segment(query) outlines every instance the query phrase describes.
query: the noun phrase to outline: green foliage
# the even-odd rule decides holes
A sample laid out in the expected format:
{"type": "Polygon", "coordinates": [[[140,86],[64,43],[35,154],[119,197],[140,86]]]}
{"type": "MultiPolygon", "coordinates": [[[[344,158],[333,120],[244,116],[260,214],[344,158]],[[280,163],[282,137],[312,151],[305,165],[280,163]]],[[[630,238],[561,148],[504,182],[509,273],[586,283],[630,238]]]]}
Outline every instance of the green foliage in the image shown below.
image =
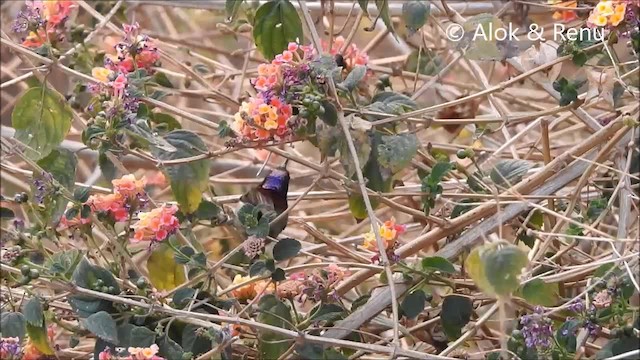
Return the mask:
{"type": "Polygon", "coordinates": [[[453,164],[449,162],[438,162],[433,166],[432,171],[421,179],[421,192],[426,193],[426,194],[422,196],[422,202],[424,213],[428,215],[433,207],[434,207],[437,196],[442,193],[443,189],[440,183],[449,171],[453,169],[453,164]]]}
{"type": "Polygon", "coordinates": [[[478,287],[487,294],[499,297],[507,297],[518,288],[520,272],[528,263],[527,254],[516,246],[504,243],[499,243],[495,244],[489,244],[475,248],[467,258],[465,262],[465,268],[478,287]]]}
{"type": "Polygon", "coordinates": [[[169,291],[182,284],[186,279],[184,272],[184,266],[177,263],[174,258],[174,251],[166,244],[161,244],[152,251],[150,256],[147,260],[147,267],[149,274],[149,279],[152,285],[159,290],[165,290],[169,291]]]}
{"type": "MultiPolygon", "coordinates": [[[[187,213],[191,213],[197,210],[202,200],[202,193],[207,189],[210,169],[210,160],[206,158],[193,161],[188,161],[175,165],[166,166],[162,169],[170,180],[172,191],[183,212],[187,213]]],[[[164,136],[165,140],[177,150],[172,152],[164,151],[158,148],[154,148],[153,152],[156,157],[163,161],[176,160],[190,158],[199,155],[206,154],[208,150],[206,146],[199,136],[194,133],[184,130],[175,130],[164,136]]]]}
{"type": "Polygon", "coordinates": [[[389,0],[376,0],[375,3],[378,10],[378,18],[381,18],[389,31],[389,32],[395,36],[395,31],[389,10],[389,0]]]}
{"type": "Polygon", "coordinates": [[[584,83],[582,82],[573,81],[571,82],[566,79],[563,77],[553,82],[553,89],[560,93],[559,106],[565,106],[570,104],[578,99],[578,88],[584,83]]]}
{"type": "MultiPolygon", "coordinates": [[[[383,91],[376,94],[372,99],[370,105],[366,106],[366,109],[372,111],[385,113],[399,115],[409,111],[415,110],[417,108],[417,104],[410,98],[402,94],[387,91],[383,91]]],[[[374,115],[366,115],[371,120],[379,120],[381,117],[374,115]]]]}
{"type": "Polygon", "coordinates": [[[118,343],[118,334],[116,324],[110,314],[104,311],[100,311],[90,316],[82,321],[84,327],[92,333],[102,339],[108,342],[113,343],[118,343]]]}
{"type": "Polygon", "coordinates": [[[255,14],[253,29],[253,35],[254,41],[258,49],[266,58],[270,60],[287,48],[288,42],[296,42],[297,39],[303,39],[303,35],[302,24],[294,6],[287,0],[272,0],[260,6],[255,14]]]}
{"type": "Polygon", "coordinates": [[[638,340],[637,336],[634,336],[625,334],[618,338],[614,338],[609,340],[596,355],[596,359],[600,360],[609,358],[629,352],[638,349],[638,340]]]}
{"type": "Polygon", "coordinates": [[[197,219],[210,221],[212,225],[217,225],[221,214],[222,216],[224,211],[221,206],[214,202],[206,200],[202,200],[197,209],[193,214],[197,219]]]}
{"type": "Polygon", "coordinates": [[[442,310],[440,316],[443,329],[446,335],[453,340],[459,338],[461,334],[461,330],[469,321],[473,312],[473,304],[471,298],[460,295],[450,295],[445,297],[442,304],[442,310]]]}
{"type": "Polygon", "coordinates": [[[451,274],[455,273],[455,269],[452,263],[448,260],[442,257],[436,256],[431,257],[426,257],[422,259],[421,264],[423,271],[432,271],[434,270],[442,272],[442,273],[451,274]]]}
{"type": "Polygon", "coordinates": [[[44,87],[38,86],[26,90],[19,98],[14,107],[11,117],[13,127],[16,131],[15,138],[26,145],[25,155],[31,159],[38,160],[47,156],[64,140],[71,126],[72,116],[72,110],[62,96],[54,90],[44,87]]]}
{"type": "MultiPolygon", "coordinates": [[[[270,325],[285,329],[292,329],[292,320],[289,307],[273,295],[269,294],[262,297],[258,303],[259,313],[257,321],[261,323],[270,325]]],[[[286,352],[291,344],[292,340],[282,335],[268,330],[258,329],[258,337],[259,341],[258,350],[262,358],[269,359],[276,359],[286,352]]]]}
{"type": "Polygon", "coordinates": [[[407,294],[404,298],[401,304],[401,308],[402,312],[407,318],[411,319],[415,318],[424,310],[426,303],[426,297],[425,292],[419,289],[407,294]]]}
{"type": "Polygon", "coordinates": [[[237,212],[237,218],[247,235],[251,236],[252,235],[261,238],[265,238],[269,233],[269,224],[271,220],[275,219],[275,212],[269,211],[263,206],[255,206],[251,204],[244,204],[237,212]]]}
{"type": "MultiPolygon", "coordinates": [[[[73,192],[77,162],[75,154],[66,149],[61,148],[50,151],[49,155],[39,160],[37,163],[42,169],[51,175],[53,179],[70,192],[73,192]]],[[[38,210],[38,212],[44,222],[50,222],[57,224],[64,212],[69,201],[61,192],[56,190],[44,198],[42,206],[38,210]]],[[[39,180],[46,184],[50,183],[43,173],[34,173],[34,180],[39,180]]],[[[32,194],[36,192],[34,184],[32,185],[32,194]]]]}
{"type": "Polygon", "coordinates": [[[227,17],[227,21],[232,21],[236,16],[236,15],[242,6],[243,0],[226,0],[225,3],[225,10],[227,17]]]}
{"type": "Polygon", "coordinates": [[[426,22],[429,16],[430,12],[430,3],[420,0],[410,0],[405,2],[402,7],[402,17],[410,35],[414,33],[420,29],[426,22]]]}
{"type": "Polygon", "coordinates": [[[286,238],[278,241],[275,245],[273,249],[273,257],[275,261],[282,261],[294,257],[298,254],[301,249],[301,245],[299,241],[290,238],[286,238]]]}
{"type": "Polygon", "coordinates": [[[463,26],[465,34],[461,41],[458,42],[458,48],[466,48],[465,57],[472,60],[503,60],[505,56],[499,46],[496,37],[492,31],[503,27],[502,21],[496,16],[492,14],[479,14],[467,19],[463,26]],[[486,36],[478,36],[474,38],[477,29],[482,29],[482,33],[486,36]]]}
{"type": "Polygon", "coordinates": [[[131,328],[129,338],[131,346],[140,347],[148,347],[155,343],[156,336],[157,334],[153,331],[145,327],[141,326],[135,326],[131,328]]]}
{"type": "MultiPolygon", "coordinates": [[[[358,130],[350,130],[350,134],[358,153],[356,153],[361,170],[366,166],[367,162],[370,157],[372,149],[371,138],[366,131],[358,130]]],[[[349,149],[347,141],[343,134],[341,134],[338,144],[340,155],[340,161],[344,168],[346,176],[353,177],[356,172],[356,166],[351,153],[349,149]]]]}
{"type": "Polygon", "coordinates": [[[405,66],[405,71],[416,72],[425,75],[434,75],[441,68],[442,64],[442,60],[439,56],[429,49],[420,48],[419,50],[415,50],[411,52],[406,61],[405,66]]]}
{"type": "Polygon", "coordinates": [[[331,348],[326,348],[321,345],[310,343],[305,342],[296,346],[296,352],[302,359],[311,360],[346,360],[347,358],[343,354],[336,350],[331,348]]]}
{"type": "Polygon", "coordinates": [[[559,299],[559,289],[557,283],[547,283],[540,279],[534,279],[524,284],[519,291],[524,299],[530,304],[545,306],[555,306],[559,299]]]}
{"type": "Polygon", "coordinates": [[[3,337],[17,337],[21,340],[24,340],[26,333],[26,322],[25,318],[23,314],[19,312],[2,312],[1,316],[0,325],[1,332],[3,337]]]}
{"type": "Polygon", "coordinates": [[[390,170],[392,174],[396,174],[410,164],[418,149],[418,140],[415,134],[411,133],[401,133],[403,134],[387,135],[381,135],[381,143],[378,147],[378,161],[380,165],[390,170]]]}
{"type": "Polygon", "coordinates": [[[42,327],[44,323],[44,312],[42,304],[39,298],[33,297],[25,303],[24,307],[22,312],[27,323],[33,326],[38,327],[42,327]]]}
{"type": "Polygon", "coordinates": [[[26,331],[30,341],[43,355],[53,355],[55,352],[49,343],[48,339],[47,330],[44,324],[44,319],[41,326],[35,326],[28,323],[26,325],[26,331]]]}
{"type": "Polygon", "coordinates": [[[357,86],[359,82],[365,78],[367,71],[367,67],[363,65],[357,65],[350,71],[345,80],[338,84],[339,87],[344,89],[349,92],[353,91],[357,86]]]}
{"type": "MultiPolygon", "coordinates": [[[[71,282],[76,286],[87,289],[93,289],[98,279],[107,287],[113,287],[115,293],[120,293],[120,288],[112,273],[105,269],[91,264],[85,256],[75,269],[72,276],[71,282]]],[[[86,295],[77,294],[69,297],[69,302],[73,310],[81,317],[87,317],[94,313],[98,312],[102,310],[109,311],[111,308],[111,302],[86,295]]]]}
{"type": "Polygon", "coordinates": [[[478,205],[473,205],[471,204],[476,203],[480,202],[476,199],[462,199],[453,208],[450,215],[450,218],[453,219],[469,211],[475,207],[478,205]]]}
{"type": "Polygon", "coordinates": [[[600,215],[607,207],[608,203],[607,199],[603,198],[598,198],[590,201],[587,210],[586,215],[589,220],[593,221],[597,219],[600,215]]]}
{"type": "Polygon", "coordinates": [[[74,249],[61,252],[57,252],[51,255],[51,256],[45,263],[45,267],[47,267],[52,274],[60,275],[66,278],[70,278],[73,271],[82,258],[82,253],[79,251],[74,249]]]}

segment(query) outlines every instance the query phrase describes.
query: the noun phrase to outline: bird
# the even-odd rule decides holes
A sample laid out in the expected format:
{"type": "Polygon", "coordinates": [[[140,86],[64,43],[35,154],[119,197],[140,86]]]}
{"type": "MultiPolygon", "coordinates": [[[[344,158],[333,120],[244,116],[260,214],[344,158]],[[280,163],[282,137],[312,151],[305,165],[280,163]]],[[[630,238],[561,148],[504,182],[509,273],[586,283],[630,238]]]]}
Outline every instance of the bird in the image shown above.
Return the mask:
{"type": "MultiPolygon", "coordinates": [[[[286,168],[288,159],[284,164],[270,171],[263,180],[260,185],[250,190],[241,196],[240,201],[244,203],[256,206],[263,206],[274,211],[277,217],[286,211],[288,207],[287,196],[290,179],[290,175],[286,168]]],[[[269,231],[269,236],[275,238],[283,231],[287,224],[289,215],[285,215],[270,226],[269,231]]]]}

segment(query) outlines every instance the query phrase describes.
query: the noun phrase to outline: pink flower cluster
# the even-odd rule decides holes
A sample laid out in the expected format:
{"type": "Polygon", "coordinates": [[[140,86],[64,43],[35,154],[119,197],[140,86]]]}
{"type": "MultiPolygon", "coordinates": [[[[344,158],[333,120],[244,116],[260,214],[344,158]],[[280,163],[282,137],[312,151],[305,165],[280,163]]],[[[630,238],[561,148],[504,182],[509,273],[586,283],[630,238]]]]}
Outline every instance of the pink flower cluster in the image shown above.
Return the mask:
{"type": "Polygon", "coordinates": [[[134,175],[130,174],[118,179],[112,180],[113,189],[113,193],[105,195],[93,195],[89,197],[87,203],[94,212],[100,212],[105,213],[112,217],[115,222],[127,221],[136,209],[144,205],[146,194],[144,190],[146,183],[145,178],[137,180],[134,175]]]}
{"type": "Polygon", "coordinates": [[[325,301],[330,300],[329,296],[335,296],[334,288],[337,283],[341,281],[346,277],[350,275],[350,271],[342,268],[335,264],[331,264],[323,269],[315,269],[310,272],[299,272],[290,275],[289,279],[278,285],[278,296],[282,298],[296,298],[299,302],[303,302],[307,300],[318,301],[325,301]]]}
{"type": "Polygon", "coordinates": [[[49,0],[43,1],[39,0],[25,1],[26,7],[19,13],[13,26],[13,31],[18,33],[29,32],[23,42],[23,46],[31,48],[37,48],[46,43],[54,43],[64,39],[65,28],[65,24],[71,13],[76,6],[75,1],[57,0],[49,0]]]}
{"type": "Polygon", "coordinates": [[[356,44],[352,43],[342,52],[340,51],[345,44],[346,40],[342,36],[338,36],[333,42],[330,49],[328,49],[329,45],[326,41],[323,41],[323,46],[324,50],[329,52],[333,56],[340,54],[343,58],[345,62],[347,70],[350,70],[357,65],[367,65],[369,61],[369,58],[367,54],[359,49],[356,44]]]}
{"type": "Polygon", "coordinates": [[[158,50],[155,46],[153,41],[146,35],[140,34],[140,28],[138,23],[132,24],[124,24],[123,27],[125,34],[124,40],[115,45],[116,55],[108,54],[105,63],[105,67],[113,71],[126,74],[134,71],[138,69],[145,69],[148,73],[152,73],[152,68],[160,58],[158,50]]]}
{"type": "Polygon", "coordinates": [[[133,240],[137,242],[142,241],[162,241],[177,231],[179,227],[179,221],[175,215],[178,209],[176,205],[168,205],[159,207],[148,212],[142,212],[138,214],[138,221],[132,226],[135,231],[133,240]]]}
{"type": "Polygon", "coordinates": [[[232,130],[245,141],[267,141],[276,139],[281,140],[292,134],[295,129],[294,123],[289,121],[293,115],[292,107],[287,101],[287,97],[294,86],[300,85],[307,81],[310,71],[308,63],[314,56],[314,52],[311,46],[302,46],[295,43],[289,43],[288,49],[277,55],[271,63],[258,65],[258,77],[251,81],[258,94],[242,104],[239,110],[235,115],[232,130]]]}

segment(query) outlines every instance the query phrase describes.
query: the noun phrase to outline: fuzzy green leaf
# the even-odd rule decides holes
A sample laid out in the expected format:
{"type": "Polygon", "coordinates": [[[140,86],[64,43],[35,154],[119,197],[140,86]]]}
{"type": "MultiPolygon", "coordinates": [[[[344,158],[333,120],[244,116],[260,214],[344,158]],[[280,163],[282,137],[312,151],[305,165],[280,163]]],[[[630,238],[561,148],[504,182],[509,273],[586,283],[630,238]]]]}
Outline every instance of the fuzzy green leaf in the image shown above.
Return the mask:
{"type": "Polygon", "coordinates": [[[30,158],[36,160],[44,158],[64,140],[71,126],[72,116],[72,111],[67,102],[61,95],[54,90],[39,86],[26,90],[19,98],[15,105],[11,116],[12,126],[16,129],[15,138],[26,145],[25,155],[30,158]]]}
{"type": "Polygon", "coordinates": [[[409,133],[402,133],[404,134],[390,135],[383,135],[381,138],[381,143],[378,147],[378,160],[381,165],[390,169],[391,173],[396,174],[410,164],[418,149],[418,140],[415,134],[409,133]]]}
{"type": "Polygon", "coordinates": [[[94,314],[83,320],[83,326],[92,333],[97,336],[106,341],[114,344],[118,343],[118,336],[117,327],[115,322],[109,313],[103,311],[94,314]]]}
{"type": "Polygon", "coordinates": [[[256,12],[254,20],[253,36],[256,46],[265,57],[270,60],[274,58],[278,54],[287,49],[288,43],[303,39],[303,35],[302,24],[294,6],[287,0],[272,0],[260,6],[256,12]]]}
{"type": "Polygon", "coordinates": [[[278,241],[275,245],[273,249],[273,257],[275,261],[282,261],[294,257],[298,254],[301,249],[301,245],[299,241],[294,239],[286,238],[278,241]]]}
{"type": "Polygon", "coordinates": [[[450,295],[445,297],[442,304],[442,310],[440,315],[443,328],[444,331],[451,340],[459,338],[461,334],[461,330],[469,321],[473,312],[473,305],[470,297],[459,295],[450,295]]]}

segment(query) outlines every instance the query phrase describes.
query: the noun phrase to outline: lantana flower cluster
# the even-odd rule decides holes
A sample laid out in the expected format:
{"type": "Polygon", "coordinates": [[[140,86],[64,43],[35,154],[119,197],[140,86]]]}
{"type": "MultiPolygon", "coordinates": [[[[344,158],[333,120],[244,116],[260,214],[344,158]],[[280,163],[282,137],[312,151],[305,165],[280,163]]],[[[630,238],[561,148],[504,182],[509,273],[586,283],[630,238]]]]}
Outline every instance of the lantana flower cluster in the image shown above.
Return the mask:
{"type": "MultiPolygon", "coordinates": [[[[397,246],[397,238],[406,231],[406,225],[396,224],[395,218],[392,218],[384,222],[379,228],[380,237],[384,243],[386,252],[393,255],[393,252],[397,246]]],[[[368,250],[375,252],[377,254],[373,256],[372,261],[375,262],[379,259],[379,250],[374,232],[372,230],[364,234],[363,247],[368,250]]]]}
{"type": "Polygon", "coordinates": [[[264,280],[249,282],[252,279],[248,276],[236,275],[233,281],[234,285],[250,282],[243,286],[233,290],[231,293],[233,297],[239,301],[244,302],[255,299],[258,295],[273,294],[282,299],[295,299],[301,303],[310,300],[315,302],[330,300],[335,293],[334,291],[335,285],[349,275],[349,271],[340,267],[335,264],[331,264],[326,269],[315,269],[309,272],[299,272],[292,274],[285,280],[274,286],[272,282],[264,280]]]}
{"type": "Polygon", "coordinates": [[[548,352],[552,346],[554,333],[552,320],[543,313],[544,309],[538,306],[534,309],[534,313],[524,316],[520,319],[520,323],[522,326],[521,331],[525,340],[525,345],[529,348],[535,348],[540,354],[548,352]]]}
{"type": "Polygon", "coordinates": [[[564,22],[569,22],[577,19],[578,17],[577,13],[573,10],[568,10],[564,8],[578,8],[577,7],[577,1],[575,0],[568,1],[564,0],[547,0],[547,4],[562,7],[563,9],[555,11],[552,17],[556,20],[564,22]]]}
{"type": "Polygon", "coordinates": [[[99,352],[98,360],[163,360],[165,359],[157,355],[159,348],[157,344],[153,344],[148,347],[129,347],[127,350],[128,355],[118,355],[118,353],[124,353],[124,349],[114,352],[108,347],[104,349],[100,354],[99,352]]]}
{"type": "Polygon", "coordinates": [[[140,33],[139,24],[130,24],[123,24],[125,35],[123,40],[114,46],[116,54],[108,54],[105,58],[104,67],[97,67],[92,69],[92,76],[100,82],[90,85],[89,89],[94,93],[100,96],[102,110],[96,117],[96,121],[103,121],[121,118],[130,124],[135,120],[139,105],[137,90],[130,81],[128,75],[142,68],[148,74],[153,73],[153,67],[159,59],[160,55],[152,40],[147,36],[140,33]]]}
{"type": "Polygon", "coordinates": [[[153,242],[158,241],[163,241],[178,230],[179,226],[179,221],[175,215],[178,209],[176,205],[166,205],[154,209],[148,212],[142,212],[138,214],[138,221],[132,226],[135,231],[133,240],[137,242],[142,241],[149,241],[153,242]]]}
{"type": "Polygon", "coordinates": [[[105,195],[100,194],[90,196],[86,203],[91,206],[92,211],[106,214],[112,217],[114,221],[119,222],[128,220],[136,210],[144,206],[146,202],[146,193],[144,189],[146,185],[146,181],[144,177],[140,179],[136,179],[134,175],[130,174],[118,179],[112,180],[113,189],[113,193],[105,195]]]}
{"type": "Polygon", "coordinates": [[[309,46],[301,46],[293,42],[288,45],[288,49],[274,58],[271,63],[258,65],[258,77],[251,82],[257,91],[256,96],[244,101],[235,116],[232,128],[241,141],[257,141],[282,140],[290,137],[297,128],[296,123],[292,121],[293,109],[290,103],[295,93],[294,89],[311,81],[309,61],[314,58],[314,50],[309,46]]]}
{"type": "Polygon", "coordinates": [[[600,1],[591,12],[587,22],[588,26],[593,27],[607,27],[611,28],[616,27],[625,21],[628,7],[630,11],[634,1],[613,1],[609,0],[607,1],[600,1]]]}
{"type": "Polygon", "coordinates": [[[11,360],[17,360],[22,358],[22,349],[20,343],[19,337],[6,337],[0,339],[0,359],[11,360]]]}
{"type": "Polygon", "coordinates": [[[65,25],[73,10],[76,6],[75,1],[55,0],[27,0],[25,3],[25,8],[19,12],[13,26],[13,31],[17,33],[26,33],[27,35],[23,40],[22,46],[32,48],[37,48],[47,43],[55,43],[63,41],[66,30],[65,25]]]}

